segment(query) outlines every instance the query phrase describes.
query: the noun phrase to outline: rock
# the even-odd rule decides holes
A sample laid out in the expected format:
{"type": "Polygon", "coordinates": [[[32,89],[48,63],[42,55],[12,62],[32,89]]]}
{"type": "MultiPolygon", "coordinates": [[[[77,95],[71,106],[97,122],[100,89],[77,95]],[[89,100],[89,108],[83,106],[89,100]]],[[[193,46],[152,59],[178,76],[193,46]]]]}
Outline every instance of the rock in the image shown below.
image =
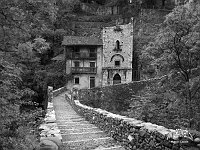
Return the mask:
{"type": "Polygon", "coordinates": [[[149,143],[150,146],[153,147],[155,146],[155,143],[152,139],[149,143]]]}
{"type": "Polygon", "coordinates": [[[196,138],[195,137],[194,142],[199,143],[200,143],[200,138],[196,138]]]}
{"type": "Polygon", "coordinates": [[[145,130],[140,130],[139,132],[140,136],[144,136],[146,132],[145,130]]]}
{"type": "Polygon", "coordinates": [[[172,150],[179,150],[179,146],[177,145],[173,145],[172,150]]]}
{"type": "Polygon", "coordinates": [[[199,150],[199,148],[195,147],[188,147],[187,150],[199,150]]]}
{"type": "Polygon", "coordinates": [[[41,137],[40,141],[42,142],[42,141],[46,140],[54,142],[59,148],[62,144],[61,140],[57,137],[41,137]]]}
{"type": "Polygon", "coordinates": [[[100,145],[100,146],[94,149],[95,150],[101,150],[106,148],[104,147],[100,145]]]}
{"type": "Polygon", "coordinates": [[[38,146],[37,150],[58,150],[58,148],[57,144],[52,141],[48,140],[42,140],[39,144],[39,148],[38,146]]]}
{"type": "Polygon", "coordinates": [[[163,145],[168,148],[172,148],[173,144],[171,143],[167,140],[165,140],[164,142],[163,140],[163,145]]]}
{"type": "Polygon", "coordinates": [[[198,145],[196,146],[200,148],[200,144],[196,144],[198,145]]]}
{"type": "Polygon", "coordinates": [[[131,135],[130,136],[129,134],[128,139],[130,142],[134,139],[131,135]]]}

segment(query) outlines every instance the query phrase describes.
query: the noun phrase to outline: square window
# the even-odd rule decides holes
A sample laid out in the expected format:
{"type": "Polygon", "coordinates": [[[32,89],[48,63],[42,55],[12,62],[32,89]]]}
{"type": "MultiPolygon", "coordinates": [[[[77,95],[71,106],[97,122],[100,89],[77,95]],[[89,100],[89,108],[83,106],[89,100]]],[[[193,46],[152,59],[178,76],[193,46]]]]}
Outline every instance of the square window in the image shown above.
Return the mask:
{"type": "Polygon", "coordinates": [[[95,68],[95,62],[90,62],[90,66],[91,68],[95,68]]]}
{"type": "Polygon", "coordinates": [[[75,84],[79,84],[79,77],[75,77],[74,80],[74,82],[75,84]]]}
{"type": "Polygon", "coordinates": [[[118,67],[120,66],[120,61],[115,61],[115,66],[118,67]]]}
{"type": "Polygon", "coordinates": [[[96,87],[95,86],[95,77],[90,77],[90,88],[96,87]]]}
{"type": "Polygon", "coordinates": [[[79,67],[80,66],[80,62],[76,61],[74,63],[74,67],[79,67]]]}

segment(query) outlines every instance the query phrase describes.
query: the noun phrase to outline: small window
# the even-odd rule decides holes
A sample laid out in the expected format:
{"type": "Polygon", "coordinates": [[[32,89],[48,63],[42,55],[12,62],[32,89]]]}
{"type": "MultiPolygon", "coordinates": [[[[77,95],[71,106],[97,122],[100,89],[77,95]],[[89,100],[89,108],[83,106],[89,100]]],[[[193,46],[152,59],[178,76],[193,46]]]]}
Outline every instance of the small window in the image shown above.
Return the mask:
{"type": "Polygon", "coordinates": [[[116,42],[116,49],[120,49],[120,43],[118,39],[116,42]]]}
{"type": "Polygon", "coordinates": [[[79,53],[80,51],[81,50],[77,47],[73,47],[73,52],[79,53]]]}
{"type": "Polygon", "coordinates": [[[95,86],[95,77],[90,77],[90,88],[96,87],[95,86]]]}
{"type": "Polygon", "coordinates": [[[120,66],[120,61],[115,61],[115,66],[118,67],[120,66]]]}
{"type": "Polygon", "coordinates": [[[95,62],[90,62],[90,66],[91,68],[95,68],[95,62]]]}
{"type": "Polygon", "coordinates": [[[93,47],[91,47],[89,51],[91,52],[89,53],[95,53],[96,51],[97,50],[93,47]]]}
{"type": "Polygon", "coordinates": [[[96,58],[96,49],[94,48],[90,48],[89,55],[91,58],[96,58]]]}
{"type": "Polygon", "coordinates": [[[80,67],[80,62],[76,61],[74,63],[74,67],[80,67]]]}
{"type": "Polygon", "coordinates": [[[74,84],[79,84],[79,77],[75,77],[74,80],[74,84]]]}

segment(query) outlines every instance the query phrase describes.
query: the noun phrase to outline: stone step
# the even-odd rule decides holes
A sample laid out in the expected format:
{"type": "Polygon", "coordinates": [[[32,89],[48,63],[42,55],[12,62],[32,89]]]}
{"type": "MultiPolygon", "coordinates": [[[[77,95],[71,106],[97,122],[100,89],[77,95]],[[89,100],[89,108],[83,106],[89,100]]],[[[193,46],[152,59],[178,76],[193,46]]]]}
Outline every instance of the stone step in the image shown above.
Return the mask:
{"type": "Polygon", "coordinates": [[[58,122],[57,120],[57,124],[60,125],[73,124],[88,124],[90,122],[86,121],[74,121],[68,120],[70,121],[60,121],[58,122]]]}
{"type": "Polygon", "coordinates": [[[57,116],[56,119],[59,120],[70,120],[77,121],[86,120],[84,118],[80,117],[74,117],[68,116],[70,117],[66,116],[57,116]]]}
{"type": "Polygon", "coordinates": [[[68,103],[65,99],[65,94],[61,94],[54,98],[54,107],[56,114],[56,121],[62,137],[63,145],[63,149],[61,150],[126,150],[121,146],[112,138],[107,136],[107,134],[102,131],[97,127],[95,125],[91,124],[84,118],[78,115],[68,103]]]}
{"type": "Polygon", "coordinates": [[[105,147],[101,145],[100,146],[94,149],[95,150],[125,150],[125,148],[121,147],[123,146],[117,145],[109,147],[105,147]]]}
{"type": "Polygon", "coordinates": [[[113,147],[116,143],[112,138],[108,137],[103,137],[105,138],[88,139],[82,140],[69,141],[63,142],[63,146],[64,145],[66,149],[75,150],[93,150],[97,148],[101,145],[105,148],[108,147],[113,147]]]}
{"type": "MultiPolygon", "coordinates": [[[[63,120],[59,119],[57,120],[57,122],[63,122],[63,121],[73,121],[74,122],[86,121],[85,118],[73,118],[71,119],[71,118],[62,119],[63,120]]],[[[57,117],[58,118],[58,117],[57,117]]]]}
{"type": "Polygon", "coordinates": [[[66,113],[61,112],[57,112],[58,115],[65,116],[63,115],[67,116],[71,116],[72,117],[77,116],[77,114],[75,112],[66,114],[66,113]]]}
{"type": "Polygon", "coordinates": [[[95,132],[102,131],[97,127],[93,127],[91,128],[87,128],[73,129],[60,129],[60,133],[63,134],[77,133],[90,132],[95,132]]]}
{"type": "Polygon", "coordinates": [[[94,131],[96,132],[88,132],[78,133],[64,134],[62,136],[62,140],[65,141],[73,141],[78,140],[91,139],[104,138],[108,136],[102,131],[96,131],[98,132],[94,131]]]}
{"type": "Polygon", "coordinates": [[[91,132],[95,132],[102,131],[100,129],[96,127],[91,127],[93,128],[88,128],[74,129],[60,129],[60,133],[63,134],[77,133],[91,132]]]}
{"type": "Polygon", "coordinates": [[[78,129],[85,128],[89,128],[96,127],[92,124],[68,124],[64,125],[57,125],[59,129],[78,129]]]}

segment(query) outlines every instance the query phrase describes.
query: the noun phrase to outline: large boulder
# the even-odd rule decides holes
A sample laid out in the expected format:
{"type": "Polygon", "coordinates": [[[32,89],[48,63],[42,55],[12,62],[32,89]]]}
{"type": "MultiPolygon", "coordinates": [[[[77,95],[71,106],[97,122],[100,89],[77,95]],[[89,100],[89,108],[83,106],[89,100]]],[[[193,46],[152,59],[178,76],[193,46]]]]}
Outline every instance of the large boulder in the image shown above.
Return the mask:
{"type": "Polygon", "coordinates": [[[59,149],[57,144],[50,140],[42,140],[39,144],[39,145],[37,149],[38,150],[58,150],[59,149]]]}
{"type": "Polygon", "coordinates": [[[60,139],[57,137],[42,137],[41,136],[40,141],[47,140],[54,142],[58,147],[61,147],[62,143],[60,139]]]}

